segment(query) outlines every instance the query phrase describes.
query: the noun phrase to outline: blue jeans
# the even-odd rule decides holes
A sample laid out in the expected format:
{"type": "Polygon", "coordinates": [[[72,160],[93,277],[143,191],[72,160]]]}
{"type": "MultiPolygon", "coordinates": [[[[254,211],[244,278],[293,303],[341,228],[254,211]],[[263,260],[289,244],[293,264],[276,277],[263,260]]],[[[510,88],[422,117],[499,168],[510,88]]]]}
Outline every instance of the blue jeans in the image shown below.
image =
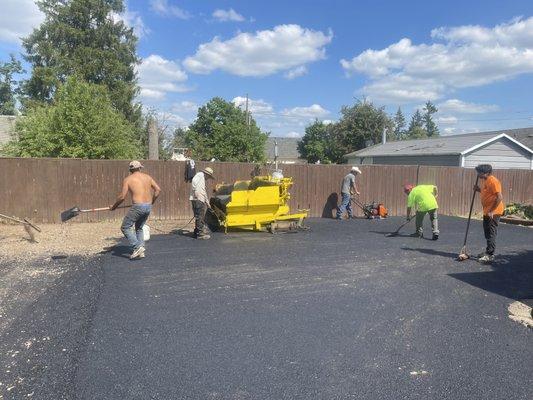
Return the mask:
{"type": "Polygon", "coordinates": [[[121,229],[124,235],[128,240],[134,251],[140,247],[144,245],[143,227],[150,214],[152,206],[151,204],[135,204],[130,209],[124,218],[121,227],[121,229]]]}
{"type": "Polygon", "coordinates": [[[350,218],[354,216],[353,215],[351,204],[351,198],[350,194],[346,193],[342,193],[342,201],[340,206],[338,207],[336,217],[337,219],[341,219],[341,218],[345,211],[347,211],[350,218]]]}

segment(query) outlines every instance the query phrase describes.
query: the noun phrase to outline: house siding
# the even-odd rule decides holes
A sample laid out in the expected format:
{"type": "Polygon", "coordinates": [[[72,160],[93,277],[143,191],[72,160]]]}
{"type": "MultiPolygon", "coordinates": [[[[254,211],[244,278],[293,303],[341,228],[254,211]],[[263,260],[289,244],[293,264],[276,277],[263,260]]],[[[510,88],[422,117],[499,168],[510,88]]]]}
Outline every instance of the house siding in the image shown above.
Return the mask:
{"type": "Polygon", "coordinates": [[[393,165],[421,165],[444,166],[460,166],[460,155],[432,155],[422,156],[418,155],[416,156],[380,156],[366,157],[361,161],[361,157],[352,157],[348,158],[348,164],[370,164],[393,165]]]}
{"type": "Polygon", "coordinates": [[[480,164],[491,164],[496,169],[532,169],[531,154],[508,139],[502,138],[495,142],[491,143],[464,156],[464,167],[469,168],[473,168],[480,164]]]}

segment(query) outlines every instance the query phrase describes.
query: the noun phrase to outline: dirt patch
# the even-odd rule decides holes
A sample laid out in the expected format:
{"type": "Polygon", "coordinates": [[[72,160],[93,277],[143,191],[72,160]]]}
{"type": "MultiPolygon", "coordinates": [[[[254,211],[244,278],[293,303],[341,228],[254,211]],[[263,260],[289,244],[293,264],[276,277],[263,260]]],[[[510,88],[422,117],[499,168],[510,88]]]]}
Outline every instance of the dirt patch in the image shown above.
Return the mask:
{"type": "Polygon", "coordinates": [[[525,327],[533,328],[533,320],[532,307],[531,307],[524,303],[519,301],[515,301],[509,305],[508,309],[509,313],[509,318],[524,325],[525,327]]]}
{"type": "MultiPolygon", "coordinates": [[[[21,262],[52,257],[55,259],[75,255],[85,256],[97,254],[119,242],[123,237],[120,228],[120,222],[81,223],[51,224],[40,225],[42,233],[35,233],[35,241],[34,243],[22,225],[0,224],[0,260],[21,262]]],[[[169,233],[187,223],[187,221],[167,220],[163,221],[148,221],[153,235],[169,233]]]]}

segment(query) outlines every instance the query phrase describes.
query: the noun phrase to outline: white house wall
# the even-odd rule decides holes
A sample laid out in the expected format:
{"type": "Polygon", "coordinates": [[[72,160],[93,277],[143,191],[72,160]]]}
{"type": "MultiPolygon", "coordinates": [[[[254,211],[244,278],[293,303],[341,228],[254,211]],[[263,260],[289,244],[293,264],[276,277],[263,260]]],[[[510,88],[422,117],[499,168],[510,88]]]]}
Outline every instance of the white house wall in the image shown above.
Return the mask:
{"type": "Polygon", "coordinates": [[[464,167],[469,168],[473,168],[480,164],[491,164],[496,169],[532,169],[531,154],[510,141],[503,138],[497,141],[476,150],[471,153],[464,155],[464,167]]]}

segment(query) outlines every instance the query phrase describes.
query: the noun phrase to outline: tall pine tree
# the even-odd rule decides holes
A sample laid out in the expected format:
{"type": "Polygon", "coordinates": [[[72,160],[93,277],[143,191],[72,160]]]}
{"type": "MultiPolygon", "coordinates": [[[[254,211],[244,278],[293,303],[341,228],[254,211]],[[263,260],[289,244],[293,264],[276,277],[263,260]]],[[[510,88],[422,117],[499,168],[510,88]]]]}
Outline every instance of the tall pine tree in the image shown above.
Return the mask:
{"type": "Polygon", "coordinates": [[[27,37],[23,39],[23,45],[26,53],[24,58],[32,65],[32,75],[24,85],[25,106],[50,102],[60,84],[65,82],[68,77],[75,75],[87,82],[103,85],[108,89],[113,106],[123,114],[128,121],[140,124],[141,115],[140,105],[133,103],[138,90],[134,66],[139,62],[136,52],[137,39],[132,30],[116,17],[124,10],[123,0],[71,0],[67,1],[49,0],[38,0],[37,5],[45,16],[44,22],[27,37]]]}
{"type": "Polygon", "coordinates": [[[416,139],[427,138],[427,133],[424,127],[424,120],[420,110],[417,109],[412,116],[407,133],[408,139],[416,139]]]}
{"type": "Polygon", "coordinates": [[[394,123],[394,136],[396,140],[404,140],[405,138],[406,133],[405,129],[406,121],[403,113],[400,107],[398,107],[398,109],[393,119],[394,123]]]}
{"type": "Polygon", "coordinates": [[[439,136],[439,130],[436,124],[433,120],[432,115],[439,111],[437,108],[431,101],[427,101],[424,108],[424,113],[423,117],[424,125],[428,137],[435,137],[439,136]]]}
{"type": "Polygon", "coordinates": [[[18,113],[16,105],[17,101],[16,98],[19,90],[18,86],[18,82],[14,79],[13,75],[22,73],[23,71],[20,61],[16,59],[14,55],[10,54],[10,61],[4,62],[0,62],[0,115],[14,115],[18,113]]]}

